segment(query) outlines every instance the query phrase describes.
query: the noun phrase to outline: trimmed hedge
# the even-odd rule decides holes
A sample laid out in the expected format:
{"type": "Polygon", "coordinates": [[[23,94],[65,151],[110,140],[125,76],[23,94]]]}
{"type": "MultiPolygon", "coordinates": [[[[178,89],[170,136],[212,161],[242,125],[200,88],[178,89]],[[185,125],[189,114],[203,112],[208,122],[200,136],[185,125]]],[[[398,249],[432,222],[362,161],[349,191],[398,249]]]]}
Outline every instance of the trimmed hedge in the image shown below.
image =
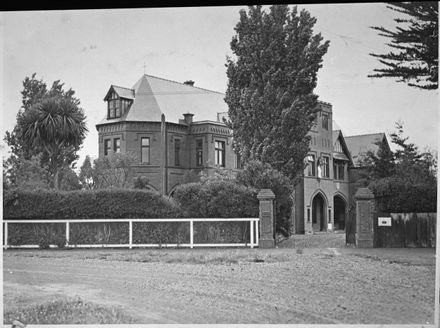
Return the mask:
{"type": "Polygon", "coordinates": [[[383,212],[394,213],[411,213],[436,212],[437,202],[437,188],[435,184],[414,184],[404,180],[393,177],[378,180],[370,184],[369,187],[375,196],[376,202],[379,210],[383,212]]]}
{"type": "Polygon", "coordinates": [[[181,210],[170,200],[156,193],[144,190],[112,189],[105,189],[103,190],[62,191],[48,190],[29,191],[23,190],[7,190],[4,194],[4,205],[3,214],[5,219],[82,219],[105,218],[166,218],[182,217],[181,210]]]}
{"type": "Polygon", "coordinates": [[[197,218],[247,218],[259,216],[259,204],[257,198],[257,190],[252,188],[243,186],[232,181],[207,181],[203,183],[191,183],[178,186],[174,192],[173,197],[180,206],[184,216],[188,218],[192,217],[197,218]]]}
{"type": "MultiPolygon", "coordinates": [[[[193,183],[179,186],[175,191],[173,200],[150,191],[121,189],[70,191],[40,190],[36,191],[16,190],[8,190],[4,192],[4,219],[84,219],[105,218],[109,219],[132,218],[185,218],[195,217],[199,218],[212,217],[228,218],[233,217],[258,217],[259,206],[256,196],[258,191],[230,181],[208,181],[204,183],[193,183]]],[[[84,244],[96,245],[105,244],[127,244],[129,236],[129,223],[112,222],[70,223],[69,245],[84,244]]],[[[189,222],[133,222],[133,244],[182,244],[190,242],[189,222]]],[[[53,244],[63,248],[66,241],[65,225],[56,223],[20,224],[9,224],[8,245],[38,244],[42,248],[46,248],[53,244]]],[[[249,243],[249,222],[194,222],[194,243],[249,243]]]]}

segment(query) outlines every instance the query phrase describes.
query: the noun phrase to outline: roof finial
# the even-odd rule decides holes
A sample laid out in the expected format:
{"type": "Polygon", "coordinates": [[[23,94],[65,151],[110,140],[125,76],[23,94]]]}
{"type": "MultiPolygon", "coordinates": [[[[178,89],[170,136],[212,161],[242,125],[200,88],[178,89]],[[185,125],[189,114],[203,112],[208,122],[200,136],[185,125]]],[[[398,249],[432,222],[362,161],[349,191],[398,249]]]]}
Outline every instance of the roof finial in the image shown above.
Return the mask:
{"type": "Polygon", "coordinates": [[[146,64],[144,59],[143,72],[144,76],[146,73],[146,64]]]}

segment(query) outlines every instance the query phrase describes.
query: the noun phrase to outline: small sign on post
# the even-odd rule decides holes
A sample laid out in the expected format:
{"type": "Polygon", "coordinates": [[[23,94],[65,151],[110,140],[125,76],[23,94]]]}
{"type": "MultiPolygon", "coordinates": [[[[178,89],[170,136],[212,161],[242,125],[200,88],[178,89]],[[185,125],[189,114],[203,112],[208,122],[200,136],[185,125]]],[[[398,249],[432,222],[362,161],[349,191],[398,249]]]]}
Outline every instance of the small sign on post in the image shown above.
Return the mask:
{"type": "Polygon", "coordinates": [[[391,226],[392,224],[392,222],[391,217],[379,217],[378,220],[378,226],[391,226]]]}

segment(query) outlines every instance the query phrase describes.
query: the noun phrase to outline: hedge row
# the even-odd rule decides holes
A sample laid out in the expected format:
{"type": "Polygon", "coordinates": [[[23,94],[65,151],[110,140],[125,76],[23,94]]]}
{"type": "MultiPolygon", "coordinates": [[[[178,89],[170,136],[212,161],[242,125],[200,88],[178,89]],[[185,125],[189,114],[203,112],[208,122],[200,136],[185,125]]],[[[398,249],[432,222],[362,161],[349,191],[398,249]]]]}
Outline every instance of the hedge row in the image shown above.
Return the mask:
{"type": "Polygon", "coordinates": [[[4,209],[3,214],[5,219],[82,219],[105,218],[166,218],[181,217],[182,213],[173,201],[155,193],[144,190],[110,189],[102,190],[66,191],[44,190],[33,191],[19,190],[9,190],[5,191],[4,200],[4,209]]]}
{"type": "Polygon", "coordinates": [[[437,188],[435,184],[413,184],[402,179],[390,178],[385,178],[372,183],[369,186],[375,196],[376,202],[379,210],[383,212],[394,213],[413,213],[436,212],[437,202],[437,188]]]}
{"type": "Polygon", "coordinates": [[[183,212],[184,217],[204,218],[215,217],[226,218],[231,217],[242,218],[258,217],[259,213],[259,206],[257,198],[257,190],[236,183],[232,181],[208,181],[203,183],[191,183],[178,186],[173,193],[173,197],[183,212]]]}
{"type": "Polygon", "coordinates": [[[4,219],[79,219],[110,218],[154,218],[195,217],[199,218],[208,217],[258,217],[258,209],[257,190],[229,181],[211,181],[204,183],[192,183],[179,186],[174,193],[173,199],[168,198],[147,190],[112,189],[73,191],[40,190],[36,191],[18,190],[4,190],[4,219]]]}
{"type": "MultiPolygon", "coordinates": [[[[15,190],[6,190],[4,194],[4,219],[84,219],[105,218],[109,219],[130,218],[191,218],[218,217],[223,218],[258,217],[258,208],[257,191],[231,181],[210,181],[203,183],[194,183],[180,186],[174,191],[174,200],[146,190],[110,189],[106,190],[68,191],[41,190],[37,191],[15,190]]],[[[128,223],[115,222],[99,223],[70,223],[69,244],[128,244],[128,223]]],[[[133,227],[133,244],[177,244],[190,243],[189,222],[169,222],[143,223],[134,222],[133,227]]],[[[10,224],[8,231],[8,245],[39,244],[43,249],[52,244],[62,247],[66,241],[64,224],[50,223],[42,224],[10,224]]],[[[218,222],[214,223],[194,222],[194,243],[249,243],[249,222],[218,222]]]]}

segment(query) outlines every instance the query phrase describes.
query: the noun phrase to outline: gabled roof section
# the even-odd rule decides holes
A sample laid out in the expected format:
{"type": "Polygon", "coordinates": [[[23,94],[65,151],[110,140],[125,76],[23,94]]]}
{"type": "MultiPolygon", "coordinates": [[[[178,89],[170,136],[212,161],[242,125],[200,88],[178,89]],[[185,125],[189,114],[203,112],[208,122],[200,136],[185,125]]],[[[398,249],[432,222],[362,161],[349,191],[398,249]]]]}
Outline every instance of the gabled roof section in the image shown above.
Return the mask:
{"type": "Polygon", "coordinates": [[[104,101],[107,101],[110,95],[113,91],[119,96],[117,97],[133,100],[134,98],[134,91],[135,90],[113,85],[112,84],[109,90],[104,98],[104,101]]]}
{"type": "Polygon", "coordinates": [[[385,133],[375,133],[373,134],[369,134],[350,136],[345,137],[345,140],[352,157],[354,164],[358,166],[359,165],[359,161],[368,151],[372,151],[376,153],[380,147],[375,143],[380,142],[385,142],[388,146],[388,142],[385,133]]]}
{"type": "Polygon", "coordinates": [[[352,157],[344,137],[341,130],[333,130],[332,132],[333,146],[334,150],[333,151],[333,157],[337,159],[345,160],[349,161],[349,165],[353,163],[352,157]],[[335,150],[335,146],[338,142],[341,146],[342,150],[342,152],[335,150]]]}
{"type": "MultiPolygon", "coordinates": [[[[228,112],[228,107],[224,100],[225,94],[209,90],[145,74],[135,83],[132,89],[123,88],[112,85],[111,90],[115,90],[121,98],[134,99],[133,103],[125,117],[120,119],[127,121],[161,121],[161,115],[165,114],[166,121],[178,123],[185,113],[190,113],[194,114],[194,121],[201,121],[205,120],[216,121],[218,112],[228,112]],[[128,97],[132,94],[132,98],[128,97]]],[[[111,122],[104,119],[99,124],[111,122]]]]}

